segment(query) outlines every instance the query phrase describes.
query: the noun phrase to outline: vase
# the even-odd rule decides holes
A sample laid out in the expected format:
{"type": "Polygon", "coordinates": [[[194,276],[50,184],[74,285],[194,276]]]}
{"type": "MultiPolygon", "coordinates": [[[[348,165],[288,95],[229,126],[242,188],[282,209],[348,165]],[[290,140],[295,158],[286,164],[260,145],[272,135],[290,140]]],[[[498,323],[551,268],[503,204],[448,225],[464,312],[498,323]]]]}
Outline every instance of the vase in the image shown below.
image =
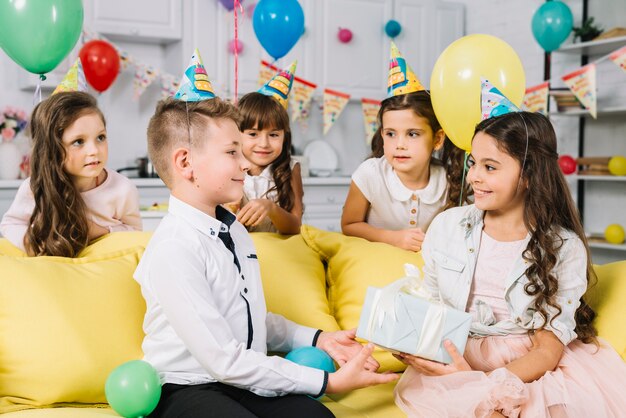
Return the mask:
{"type": "Polygon", "coordinates": [[[22,154],[17,144],[13,142],[0,142],[0,180],[14,180],[19,178],[20,170],[20,164],[22,160],[22,154]]]}

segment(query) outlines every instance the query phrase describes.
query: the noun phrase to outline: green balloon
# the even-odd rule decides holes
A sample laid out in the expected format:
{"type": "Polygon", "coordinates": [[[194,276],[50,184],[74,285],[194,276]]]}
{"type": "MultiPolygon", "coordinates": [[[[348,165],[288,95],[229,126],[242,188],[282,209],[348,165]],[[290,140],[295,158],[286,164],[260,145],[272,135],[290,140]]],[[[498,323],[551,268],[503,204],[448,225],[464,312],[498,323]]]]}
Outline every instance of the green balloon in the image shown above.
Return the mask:
{"type": "Polygon", "coordinates": [[[107,400],[110,405],[117,413],[126,418],[135,418],[144,417],[151,413],[156,407],[160,399],[161,393],[161,384],[157,371],[147,362],[140,360],[134,360],[122,364],[113,370],[107,379],[105,386],[105,393],[107,400]]]}
{"type": "Polygon", "coordinates": [[[75,45],[81,33],[83,21],[83,6],[81,0],[21,0],[17,1],[4,0],[0,2],[0,46],[12,60],[31,73],[44,74],[53,70],[69,53],[75,45]]]}

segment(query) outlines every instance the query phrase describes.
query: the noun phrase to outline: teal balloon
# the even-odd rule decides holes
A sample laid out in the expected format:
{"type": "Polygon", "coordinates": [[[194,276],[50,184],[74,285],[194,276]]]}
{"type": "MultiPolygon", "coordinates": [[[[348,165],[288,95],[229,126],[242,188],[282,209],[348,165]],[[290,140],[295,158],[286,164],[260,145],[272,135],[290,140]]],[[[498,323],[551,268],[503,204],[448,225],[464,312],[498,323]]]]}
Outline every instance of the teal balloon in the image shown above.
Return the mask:
{"type": "Polygon", "coordinates": [[[401,32],[402,28],[401,24],[398,21],[394,20],[389,20],[385,25],[385,32],[389,37],[394,38],[398,36],[401,32]]]}
{"type": "Polygon", "coordinates": [[[44,74],[53,70],[69,53],[73,48],[78,40],[82,30],[84,10],[81,0],[1,0],[0,5],[0,46],[12,60],[31,73],[44,74]]]}
{"type": "Polygon", "coordinates": [[[291,361],[301,365],[319,369],[332,373],[336,371],[334,363],[331,357],[324,351],[318,348],[310,346],[312,347],[304,347],[298,348],[288,353],[285,358],[291,361]]]}
{"type": "Polygon", "coordinates": [[[135,418],[144,417],[151,413],[156,407],[160,399],[161,393],[161,384],[157,371],[147,362],[140,360],[134,360],[122,364],[113,370],[110,374],[105,384],[105,394],[108,402],[113,409],[120,415],[126,418],[135,418]]]}
{"type": "Polygon", "coordinates": [[[304,13],[301,6],[297,0],[260,0],[256,5],[254,9],[253,19],[253,28],[256,36],[263,48],[276,60],[280,59],[290,51],[304,32],[304,13]]]}
{"type": "Polygon", "coordinates": [[[532,19],[532,31],[534,36],[537,41],[546,52],[551,52],[559,48],[563,41],[565,41],[571,32],[573,27],[573,18],[572,13],[568,6],[562,2],[557,0],[545,2],[535,13],[532,19]]]}

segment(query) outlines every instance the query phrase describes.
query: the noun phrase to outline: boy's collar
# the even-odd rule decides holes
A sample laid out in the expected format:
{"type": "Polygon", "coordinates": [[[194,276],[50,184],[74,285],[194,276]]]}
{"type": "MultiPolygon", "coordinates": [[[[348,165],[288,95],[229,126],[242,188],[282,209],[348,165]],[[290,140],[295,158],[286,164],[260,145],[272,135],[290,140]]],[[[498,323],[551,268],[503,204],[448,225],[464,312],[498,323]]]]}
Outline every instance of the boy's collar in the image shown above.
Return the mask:
{"type": "Polygon", "coordinates": [[[224,229],[228,230],[237,218],[230,212],[220,206],[216,207],[216,216],[215,218],[205,213],[191,205],[179,199],[172,195],[170,195],[168,212],[177,217],[182,219],[199,231],[213,239],[217,239],[219,234],[224,229]]]}

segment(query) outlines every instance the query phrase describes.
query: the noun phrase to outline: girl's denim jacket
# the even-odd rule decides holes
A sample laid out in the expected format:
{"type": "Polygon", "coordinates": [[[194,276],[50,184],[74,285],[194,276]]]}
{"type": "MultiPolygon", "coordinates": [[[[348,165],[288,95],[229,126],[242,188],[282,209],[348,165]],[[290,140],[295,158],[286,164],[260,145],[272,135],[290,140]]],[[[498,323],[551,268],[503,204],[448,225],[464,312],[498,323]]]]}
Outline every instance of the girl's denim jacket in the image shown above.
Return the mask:
{"type": "MultiPolygon", "coordinates": [[[[441,299],[447,304],[457,309],[465,311],[471,287],[481,239],[484,212],[472,205],[450,209],[440,214],[434,219],[427,232],[422,248],[424,263],[424,285],[434,298],[441,299]]],[[[557,310],[546,305],[548,319],[545,329],[552,331],[565,346],[578,337],[575,331],[575,312],[580,303],[580,299],[587,289],[587,253],[584,245],[577,235],[568,230],[561,229],[554,237],[563,242],[558,252],[558,260],[552,272],[558,280],[558,289],[556,300],[562,311],[557,317],[557,310]]],[[[525,293],[524,287],[529,281],[525,274],[529,262],[524,261],[521,252],[508,277],[503,278],[504,288],[504,296],[511,318],[493,324],[473,323],[471,333],[478,336],[493,335],[521,334],[540,327],[544,322],[542,315],[533,308],[534,298],[525,293]]]]}

